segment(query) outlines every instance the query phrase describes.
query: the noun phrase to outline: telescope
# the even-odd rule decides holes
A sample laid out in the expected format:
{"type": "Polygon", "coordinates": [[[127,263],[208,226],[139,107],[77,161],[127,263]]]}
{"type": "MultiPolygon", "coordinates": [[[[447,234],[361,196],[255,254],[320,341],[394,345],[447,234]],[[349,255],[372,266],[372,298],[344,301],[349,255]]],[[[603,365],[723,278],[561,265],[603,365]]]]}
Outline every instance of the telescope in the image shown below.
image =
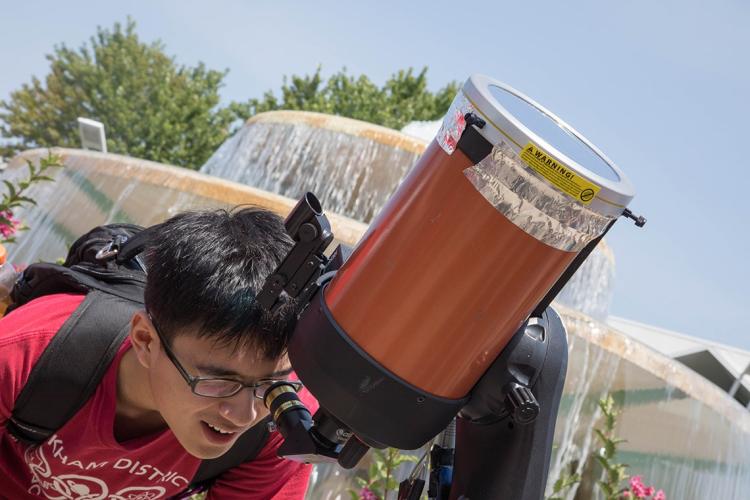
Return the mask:
{"type": "MultiPolygon", "coordinates": [[[[280,382],[268,389],[264,399],[284,440],[278,454],[305,462],[335,461],[344,468],[354,467],[370,448],[417,449],[455,425],[455,437],[433,448],[433,463],[450,470],[430,489],[430,498],[541,499],[548,473],[554,427],[567,367],[566,329],[550,303],[620,216],[643,226],[646,220],[626,208],[634,196],[633,187],[619,168],[583,136],[539,104],[509,86],[483,75],[472,75],[453,101],[438,133],[353,250],[339,245],[329,257],[324,253],[334,238],[320,203],[312,193],[305,194],[286,220],[286,228],[296,244],[268,280],[257,298],[264,307],[272,308],[281,292],[297,298],[304,305],[287,349],[294,370],[321,406],[312,416],[289,385],[280,382]]],[[[422,486],[414,477],[403,484],[398,498],[419,498],[422,486]]]]}

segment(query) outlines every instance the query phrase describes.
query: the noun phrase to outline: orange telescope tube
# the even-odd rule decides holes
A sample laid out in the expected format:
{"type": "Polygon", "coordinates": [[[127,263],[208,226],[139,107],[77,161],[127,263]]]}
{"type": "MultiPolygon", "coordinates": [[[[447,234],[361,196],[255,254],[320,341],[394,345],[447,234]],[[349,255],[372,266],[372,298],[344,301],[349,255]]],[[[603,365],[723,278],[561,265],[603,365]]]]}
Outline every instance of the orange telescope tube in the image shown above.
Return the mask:
{"type": "Polygon", "coordinates": [[[326,290],[326,302],[339,324],[360,347],[393,373],[424,391],[447,398],[458,398],[465,395],[493,361],[576,254],[554,249],[529,236],[498,213],[466,179],[463,172],[472,163],[460,150],[449,156],[433,141],[366,236],[326,290]]]}
{"type": "MultiPolygon", "coordinates": [[[[510,208],[500,210],[477,180],[473,161],[457,147],[451,151],[450,127],[460,127],[465,112],[472,112],[486,123],[479,132],[494,145],[496,158],[484,161],[485,184],[491,184],[499,169],[510,167],[526,170],[513,184],[496,186],[496,190],[520,191],[519,204],[536,202],[554,218],[557,204],[577,205],[605,229],[607,217],[618,215],[617,208],[601,212],[573,196],[576,186],[594,190],[600,199],[607,191],[598,175],[565,155],[514,118],[507,108],[519,101],[538,111],[542,120],[554,116],[529,99],[485,77],[474,76],[466,84],[445,121],[457,116],[456,123],[443,126],[442,135],[431,143],[327,289],[325,299],[335,320],[357,345],[396,376],[426,392],[446,398],[459,398],[465,396],[575,257],[582,241],[575,245],[553,245],[512,221],[520,216],[510,208]],[[565,168],[564,175],[548,179],[540,166],[524,161],[527,150],[553,159],[558,173],[565,168]],[[530,185],[547,192],[547,200],[541,196],[522,198],[530,185]],[[565,174],[574,175],[573,186],[564,186],[565,174]],[[512,104],[503,107],[504,99],[491,99],[506,93],[512,104]]],[[[570,135],[570,139],[581,142],[602,163],[613,169],[608,175],[622,181],[622,174],[580,136],[570,135]]],[[[596,231],[578,237],[587,242],[599,235],[596,231]]],[[[556,222],[562,226],[578,222],[564,220],[564,214],[556,222]]],[[[505,193],[495,193],[501,200],[505,193]]]]}

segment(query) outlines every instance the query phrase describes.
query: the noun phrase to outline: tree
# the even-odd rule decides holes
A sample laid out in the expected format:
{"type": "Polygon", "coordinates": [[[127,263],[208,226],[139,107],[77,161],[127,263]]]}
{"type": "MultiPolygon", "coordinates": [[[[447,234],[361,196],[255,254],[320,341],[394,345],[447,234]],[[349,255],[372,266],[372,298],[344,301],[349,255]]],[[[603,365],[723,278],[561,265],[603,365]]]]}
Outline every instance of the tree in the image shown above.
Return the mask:
{"type": "Polygon", "coordinates": [[[365,75],[351,76],[343,69],[324,81],[319,67],[313,75],[284,77],[280,99],[269,90],[262,98],[220,107],[219,90],[228,71],[208,70],[202,62],[193,68],[178,65],[173,57],[166,56],[162,42],[143,43],[135,32],[135,23],[130,17],[124,27],[118,23],[110,30],[99,27],[95,36],[75,51],[61,44],[48,56],[50,71],[43,81],[35,77],[19,90],[12,92],[9,101],[0,101],[0,135],[7,140],[5,145],[0,144],[0,157],[20,150],[39,147],[80,147],[77,117],[93,118],[106,125],[107,151],[197,169],[231,133],[230,128],[237,118],[246,119],[259,112],[281,109],[317,111],[354,118],[398,129],[410,121],[439,119],[445,113],[458,89],[457,82],[451,82],[433,94],[427,88],[426,67],[416,74],[411,68],[394,73],[380,88],[365,75]]]}
{"type": "Polygon", "coordinates": [[[228,136],[230,124],[236,119],[229,109],[219,107],[219,90],[226,72],[209,70],[201,63],[194,67],[181,66],[165,54],[163,44],[158,41],[148,44],[141,42],[135,32],[135,22],[129,18],[124,28],[117,22],[111,30],[98,28],[95,36],[76,51],[60,44],[49,56],[50,72],[42,83],[37,77],[11,94],[9,101],[0,101],[0,135],[10,140],[0,153],[8,155],[14,151],[36,147],[79,147],[80,143],[76,119],[80,116],[99,120],[105,125],[108,151],[191,168],[198,168],[228,136]]]}
{"type": "Polygon", "coordinates": [[[261,112],[281,109],[315,111],[349,117],[398,129],[411,121],[439,119],[444,115],[458,90],[458,83],[451,82],[433,94],[427,88],[426,66],[417,75],[412,68],[399,71],[391,76],[382,87],[378,87],[365,75],[358,76],[348,75],[345,68],[334,74],[325,83],[321,75],[321,67],[312,75],[284,77],[280,98],[268,90],[261,99],[251,99],[244,103],[234,103],[230,106],[237,116],[245,119],[261,112]]]}

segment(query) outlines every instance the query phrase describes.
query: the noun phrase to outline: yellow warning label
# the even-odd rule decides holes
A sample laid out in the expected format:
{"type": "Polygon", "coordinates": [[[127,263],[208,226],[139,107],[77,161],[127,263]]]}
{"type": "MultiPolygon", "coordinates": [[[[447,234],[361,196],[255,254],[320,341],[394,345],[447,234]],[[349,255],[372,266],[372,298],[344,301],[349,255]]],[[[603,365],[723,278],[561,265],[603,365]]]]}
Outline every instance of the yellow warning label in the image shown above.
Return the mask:
{"type": "Polygon", "coordinates": [[[588,180],[581,177],[567,166],[550,155],[545,151],[532,142],[528,142],[521,153],[521,159],[530,167],[562,191],[577,200],[587,205],[592,201],[599,191],[601,187],[588,180]]]}

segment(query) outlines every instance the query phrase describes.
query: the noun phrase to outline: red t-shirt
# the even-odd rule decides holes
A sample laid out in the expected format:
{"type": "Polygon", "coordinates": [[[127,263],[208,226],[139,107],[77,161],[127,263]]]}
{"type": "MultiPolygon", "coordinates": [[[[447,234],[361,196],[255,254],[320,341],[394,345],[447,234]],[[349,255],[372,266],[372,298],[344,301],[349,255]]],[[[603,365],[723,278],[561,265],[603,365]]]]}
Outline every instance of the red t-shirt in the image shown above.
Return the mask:
{"type": "MultiPolygon", "coordinates": [[[[200,465],[200,460],[187,453],[169,429],[155,434],[119,443],[115,440],[113,430],[116,405],[116,375],[120,359],[130,346],[129,340],[124,343],[93,396],[78,413],[41,446],[28,448],[8,434],[5,428],[16,398],[23,387],[35,363],[53,336],[84,298],[79,295],[52,295],[35,300],[0,320],[0,497],[16,500],[24,498],[146,500],[172,497],[185,489],[200,465]]],[[[304,497],[310,473],[310,466],[277,457],[276,451],[283,440],[278,433],[274,433],[255,459],[224,473],[210,489],[208,499],[299,499],[304,497]]],[[[307,392],[301,396],[313,413],[318,405],[307,392]]]]}

